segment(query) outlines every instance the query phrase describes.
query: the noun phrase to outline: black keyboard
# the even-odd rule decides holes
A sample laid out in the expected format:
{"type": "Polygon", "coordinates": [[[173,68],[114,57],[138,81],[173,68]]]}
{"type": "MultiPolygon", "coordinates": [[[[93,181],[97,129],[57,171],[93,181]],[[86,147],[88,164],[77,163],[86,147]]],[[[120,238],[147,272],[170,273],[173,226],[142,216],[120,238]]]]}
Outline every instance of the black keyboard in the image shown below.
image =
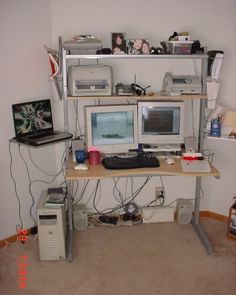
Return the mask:
{"type": "Polygon", "coordinates": [[[107,169],[132,169],[136,168],[153,167],[160,167],[160,165],[159,161],[156,157],[149,155],[141,154],[143,155],[139,155],[131,157],[108,156],[106,156],[102,161],[103,166],[107,169]]]}

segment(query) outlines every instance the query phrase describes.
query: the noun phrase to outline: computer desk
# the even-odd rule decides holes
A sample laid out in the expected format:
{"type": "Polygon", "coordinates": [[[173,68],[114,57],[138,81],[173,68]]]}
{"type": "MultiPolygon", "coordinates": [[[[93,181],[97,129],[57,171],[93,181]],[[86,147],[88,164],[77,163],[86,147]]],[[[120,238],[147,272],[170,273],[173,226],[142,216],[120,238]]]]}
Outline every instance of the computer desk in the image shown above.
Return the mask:
{"type": "Polygon", "coordinates": [[[77,170],[74,169],[75,164],[71,155],[70,156],[68,162],[68,166],[66,173],[66,179],[68,183],[68,204],[69,226],[67,234],[67,258],[70,263],[73,259],[72,248],[72,234],[73,230],[72,215],[72,202],[71,198],[72,188],[72,184],[73,180],[90,179],[97,180],[106,178],[136,176],[177,176],[196,177],[195,199],[194,212],[192,220],[192,224],[208,254],[212,253],[213,249],[206,235],[203,231],[199,223],[199,210],[200,206],[201,184],[201,177],[209,176],[220,177],[220,173],[215,167],[211,165],[211,172],[184,172],[182,169],[180,159],[175,159],[175,164],[171,165],[166,164],[165,159],[159,159],[160,163],[160,167],[156,168],[142,168],[119,170],[109,170],[104,168],[102,164],[90,166],[86,161],[86,163],[89,167],[89,169],[85,171],[77,170]]]}

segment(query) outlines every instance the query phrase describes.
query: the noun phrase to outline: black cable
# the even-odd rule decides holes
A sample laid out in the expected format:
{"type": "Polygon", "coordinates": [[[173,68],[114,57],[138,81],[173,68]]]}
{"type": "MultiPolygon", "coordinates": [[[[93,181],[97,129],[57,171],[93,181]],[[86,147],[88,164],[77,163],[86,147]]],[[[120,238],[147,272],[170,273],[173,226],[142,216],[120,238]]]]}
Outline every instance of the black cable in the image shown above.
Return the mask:
{"type": "Polygon", "coordinates": [[[13,181],[15,193],[18,203],[18,215],[20,220],[20,224],[19,226],[17,223],[16,228],[17,231],[17,227],[20,226],[22,230],[23,228],[23,223],[21,215],[21,206],[20,199],[18,195],[17,189],[16,182],[12,173],[12,169],[13,159],[11,151],[11,143],[9,140],[9,146],[10,162],[10,174],[11,178],[13,181]]]}
{"type": "Polygon", "coordinates": [[[120,190],[119,190],[117,185],[120,179],[119,177],[117,180],[114,178],[113,179],[114,184],[113,189],[113,195],[115,199],[117,202],[121,202],[122,204],[123,200],[121,196],[122,196],[122,194],[120,190]],[[120,199],[120,201],[116,195],[116,190],[118,194],[118,195],[120,199]]]}
{"type": "Polygon", "coordinates": [[[63,154],[62,152],[61,165],[61,169],[64,180],[63,184],[64,183],[65,183],[66,195],[68,190],[67,187],[67,185],[65,172],[66,168],[66,150],[64,150],[63,154]],[[64,167],[65,165],[65,169],[64,167]]]}
{"type": "Polygon", "coordinates": [[[93,206],[96,211],[99,215],[105,215],[105,214],[99,211],[96,207],[95,202],[97,194],[99,183],[100,185],[100,179],[98,179],[97,182],[94,195],[93,202],[93,206]]]}
{"type": "Polygon", "coordinates": [[[89,179],[87,180],[86,180],[84,185],[83,186],[82,191],[78,200],[76,200],[74,204],[78,204],[76,203],[80,202],[84,195],[86,189],[89,183],[89,179]]]}
{"type": "Polygon", "coordinates": [[[144,187],[149,181],[152,177],[150,176],[148,176],[142,185],[131,195],[127,197],[126,201],[129,199],[130,199],[129,201],[119,205],[111,209],[105,209],[102,211],[107,210],[111,210],[105,213],[98,210],[95,205],[95,201],[96,197],[98,184],[97,184],[94,196],[93,203],[94,208],[98,213],[103,215],[110,214],[118,210],[127,206],[134,201],[134,200],[138,195],[144,187]]]}

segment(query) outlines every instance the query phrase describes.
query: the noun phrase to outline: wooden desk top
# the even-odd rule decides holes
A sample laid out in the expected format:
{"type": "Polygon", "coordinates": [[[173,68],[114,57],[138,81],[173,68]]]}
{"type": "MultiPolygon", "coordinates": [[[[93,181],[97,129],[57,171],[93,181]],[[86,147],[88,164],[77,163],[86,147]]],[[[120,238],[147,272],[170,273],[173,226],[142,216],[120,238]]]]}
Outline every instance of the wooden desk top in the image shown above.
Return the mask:
{"type": "Polygon", "coordinates": [[[88,165],[89,169],[85,171],[79,170],[75,170],[74,167],[76,164],[73,160],[70,154],[68,168],[66,172],[66,180],[87,179],[99,179],[116,177],[139,176],[187,176],[212,176],[219,177],[220,175],[219,171],[215,167],[211,165],[211,172],[184,172],[182,169],[180,159],[175,159],[175,164],[169,165],[165,163],[164,159],[159,159],[160,163],[160,167],[156,168],[142,168],[119,170],[113,170],[105,169],[102,164],[92,166],[85,162],[88,165]]]}

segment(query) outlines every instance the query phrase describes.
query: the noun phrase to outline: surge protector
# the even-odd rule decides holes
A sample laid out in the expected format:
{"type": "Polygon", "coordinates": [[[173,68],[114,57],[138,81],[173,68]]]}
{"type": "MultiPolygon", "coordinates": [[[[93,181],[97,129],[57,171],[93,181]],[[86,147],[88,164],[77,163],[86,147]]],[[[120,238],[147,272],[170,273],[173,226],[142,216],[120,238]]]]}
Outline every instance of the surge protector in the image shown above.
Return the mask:
{"type": "Polygon", "coordinates": [[[167,207],[163,207],[159,208],[151,207],[143,208],[143,223],[148,223],[165,222],[172,222],[174,221],[174,217],[175,207],[173,206],[169,206],[167,207]]]}

